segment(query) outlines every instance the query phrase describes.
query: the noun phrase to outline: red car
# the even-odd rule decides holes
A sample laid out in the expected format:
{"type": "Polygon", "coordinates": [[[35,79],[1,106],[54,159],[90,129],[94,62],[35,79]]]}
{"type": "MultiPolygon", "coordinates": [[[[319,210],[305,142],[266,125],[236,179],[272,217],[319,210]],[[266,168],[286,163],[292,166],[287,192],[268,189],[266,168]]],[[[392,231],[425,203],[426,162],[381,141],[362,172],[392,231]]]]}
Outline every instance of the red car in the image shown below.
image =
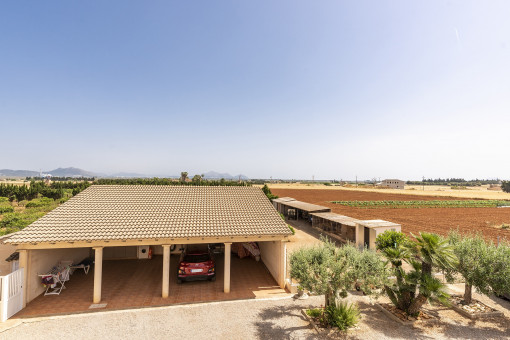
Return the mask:
{"type": "Polygon", "coordinates": [[[216,278],[215,273],[215,261],[209,253],[205,252],[192,252],[188,253],[183,253],[181,256],[181,260],[179,264],[178,270],[177,283],[181,283],[185,281],[206,280],[215,281],[216,278]]]}

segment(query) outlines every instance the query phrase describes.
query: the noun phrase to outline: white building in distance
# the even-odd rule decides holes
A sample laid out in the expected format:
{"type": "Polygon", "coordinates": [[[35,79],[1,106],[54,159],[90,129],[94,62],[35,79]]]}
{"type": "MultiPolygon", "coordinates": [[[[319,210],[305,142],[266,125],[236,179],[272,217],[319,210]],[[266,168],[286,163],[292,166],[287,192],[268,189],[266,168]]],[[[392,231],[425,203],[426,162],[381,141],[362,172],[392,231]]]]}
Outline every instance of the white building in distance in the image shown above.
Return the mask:
{"type": "Polygon", "coordinates": [[[381,182],[381,186],[386,187],[388,187],[394,189],[404,189],[405,181],[400,180],[396,179],[386,179],[381,182]]]}

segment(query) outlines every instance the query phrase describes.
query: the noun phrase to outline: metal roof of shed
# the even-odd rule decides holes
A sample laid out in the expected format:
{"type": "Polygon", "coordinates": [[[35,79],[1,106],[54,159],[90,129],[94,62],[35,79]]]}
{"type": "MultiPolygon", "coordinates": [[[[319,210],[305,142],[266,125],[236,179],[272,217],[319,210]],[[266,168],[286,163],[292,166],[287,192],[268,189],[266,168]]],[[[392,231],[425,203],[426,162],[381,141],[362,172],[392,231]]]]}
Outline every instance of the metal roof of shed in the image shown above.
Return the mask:
{"type": "Polygon", "coordinates": [[[330,208],[323,206],[313,204],[295,200],[294,201],[280,202],[281,203],[287,206],[298,209],[303,210],[309,213],[316,212],[330,212],[332,208],[330,208]]]}
{"type": "Polygon", "coordinates": [[[314,216],[319,217],[323,219],[338,223],[349,226],[355,227],[357,223],[361,222],[360,220],[347,216],[334,213],[330,212],[321,212],[319,213],[313,213],[310,215],[314,216]]]}
{"type": "Polygon", "coordinates": [[[281,198],[274,199],[272,200],[273,202],[284,203],[282,202],[296,201],[294,198],[288,197],[283,197],[281,198]]]}
{"type": "Polygon", "coordinates": [[[401,225],[399,224],[383,220],[364,220],[359,222],[360,225],[368,228],[372,228],[374,229],[384,227],[401,227],[401,225]]]}

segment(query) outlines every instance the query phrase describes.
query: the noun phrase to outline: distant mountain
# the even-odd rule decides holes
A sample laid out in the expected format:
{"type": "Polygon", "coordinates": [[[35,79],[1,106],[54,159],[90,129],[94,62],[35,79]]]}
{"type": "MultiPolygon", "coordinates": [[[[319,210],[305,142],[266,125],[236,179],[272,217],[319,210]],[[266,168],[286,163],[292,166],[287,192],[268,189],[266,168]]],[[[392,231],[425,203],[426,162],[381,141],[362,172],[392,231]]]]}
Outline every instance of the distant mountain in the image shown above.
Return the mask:
{"type": "Polygon", "coordinates": [[[44,173],[49,174],[50,174],[55,177],[94,177],[98,175],[98,174],[92,172],[77,168],[71,167],[67,167],[69,168],[59,168],[52,170],[48,171],[44,171],[44,173]]]}
{"type": "MultiPolygon", "coordinates": [[[[59,168],[52,170],[46,171],[42,171],[42,174],[50,174],[55,177],[96,177],[101,174],[99,174],[76,168],[71,167],[67,168],[59,168]]],[[[37,177],[41,174],[39,171],[25,170],[0,169],[0,176],[7,177],[37,177]]]]}
{"type": "Polygon", "coordinates": [[[241,174],[239,175],[231,175],[228,173],[221,173],[213,171],[210,171],[204,174],[204,179],[223,179],[221,178],[228,180],[236,180],[240,178],[242,180],[248,180],[250,179],[246,176],[241,174]]]}
{"type": "Polygon", "coordinates": [[[7,177],[30,177],[39,176],[40,173],[38,171],[24,170],[18,170],[4,169],[0,169],[0,176],[7,177]]]}
{"type": "MultiPolygon", "coordinates": [[[[73,167],[66,168],[59,168],[42,172],[43,175],[48,174],[55,177],[96,177],[119,178],[145,178],[154,177],[145,174],[126,172],[120,172],[112,174],[97,173],[73,167]]],[[[40,176],[40,171],[22,170],[0,169],[0,177],[36,177],[40,176]]],[[[241,174],[239,175],[231,175],[228,173],[221,173],[213,171],[210,171],[204,174],[205,179],[217,180],[221,179],[230,180],[250,180],[247,176],[241,174]]],[[[159,176],[162,177],[179,178],[179,176],[159,176]]]]}

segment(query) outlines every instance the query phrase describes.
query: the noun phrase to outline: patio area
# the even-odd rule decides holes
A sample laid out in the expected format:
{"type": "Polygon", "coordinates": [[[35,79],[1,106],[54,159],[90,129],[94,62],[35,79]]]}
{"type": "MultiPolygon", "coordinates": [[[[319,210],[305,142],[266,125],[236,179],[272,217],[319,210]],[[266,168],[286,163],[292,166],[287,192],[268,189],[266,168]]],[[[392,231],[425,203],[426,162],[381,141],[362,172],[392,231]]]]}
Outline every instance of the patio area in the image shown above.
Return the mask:
{"type": "Polygon", "coordinates": [[[233,255],[231,261],[231,293],[223,293],[223,255],[216,256],[216,265],[217,277],[215,282],[203,281],[176,283],[177,266],[179,261],[179,255],[171,255],[170,288],[169,297],[165,299],[161,297],[162,285],[162,256],[156,256],[151,260],[112,260],[103,262],[102,304],[107,304],[104,308],[91,309],[93,293],[93,285],[94,273],[92,268],[87,276],[82,269],[75,271],[66,284],[66,288],[59,295],[39,296],[29,303],[27,307],[13,317],[20,318],[47,315],[75,313],[109,309],[119,309],[139,307],[227,300],[260,298],[286,296],[287,292],[279,287],[262,262],[257,262],[250,258],[240,259],[233,255]]]}

